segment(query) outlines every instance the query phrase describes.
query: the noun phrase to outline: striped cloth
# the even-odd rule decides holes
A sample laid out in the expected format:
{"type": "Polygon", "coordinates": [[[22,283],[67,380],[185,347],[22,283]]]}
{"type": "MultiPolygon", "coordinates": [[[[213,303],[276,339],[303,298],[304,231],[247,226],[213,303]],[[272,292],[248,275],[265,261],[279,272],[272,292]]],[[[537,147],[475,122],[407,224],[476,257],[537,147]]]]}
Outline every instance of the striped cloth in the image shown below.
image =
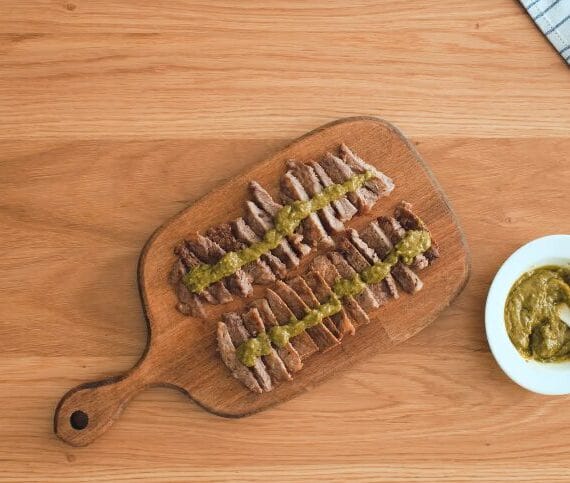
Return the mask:
{"type": "Polygon", "coordinates": [[[569,65],[570,63],[570,0],[519,0],[540,29],[569,65]]]}

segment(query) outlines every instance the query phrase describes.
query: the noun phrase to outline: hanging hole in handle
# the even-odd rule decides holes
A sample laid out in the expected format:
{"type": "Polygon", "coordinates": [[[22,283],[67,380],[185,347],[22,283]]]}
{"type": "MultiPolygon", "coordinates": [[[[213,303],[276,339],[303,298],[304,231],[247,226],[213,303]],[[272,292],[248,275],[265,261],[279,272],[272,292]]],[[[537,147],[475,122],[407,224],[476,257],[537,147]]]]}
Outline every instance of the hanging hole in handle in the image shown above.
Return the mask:
{"type": "Polygon", "coordinates": [[[71,414],[70,419],[70,423],[72,427],[77,430],[81,430],[85,429],[88,425],[89,419],[88,415],[84,412],[80,410],[76,410],[71,414]]]}

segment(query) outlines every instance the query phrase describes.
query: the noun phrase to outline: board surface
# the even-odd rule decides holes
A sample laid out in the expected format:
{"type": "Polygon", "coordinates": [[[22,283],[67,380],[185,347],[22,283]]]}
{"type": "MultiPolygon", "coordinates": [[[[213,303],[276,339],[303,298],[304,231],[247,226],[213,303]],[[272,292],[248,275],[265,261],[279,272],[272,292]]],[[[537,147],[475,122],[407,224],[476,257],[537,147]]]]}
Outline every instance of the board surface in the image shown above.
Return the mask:
{"type": "Polygon", "coordinates": [[[149,335],[147,347],[138,364],[124,376],[82,385],[66,394],[55,412],[55,432],[64,440],[75,445],[87,445],[105,431],[117,417],[134,394],[151,385],[169,385],[180,389],[208,411],[222,416],[239,417],[254,413],[291,398],[307,390],[356,362],[405,340],[427,326],[462,291],[469,274],[469,256],[462,233],[444,196],[430,172],[408,141],[390,124],[376,118],[360,117],[341,120],[324,126],[302,137],[264,162],[212,192],[167,222],[154,233],[143,250],[139,263],[139,287],[148,325],[149,335]],[[232,377],[217,353],[215,335],[216,317],[202,320],[180,314],[175,308],[176,298],[167,278],[174,259],[173,246],[189,234],[232,219],[241,215],[249,181],[255,179],[275,194],[279,178],[285,170],[285,160],[292,158],[302,160],[317,159],[328,150],[334,150],[343,141],[366,161],[377,166],[395,181],[396,187],[390,197],[381,199],[368,214],[358,216],[348,225],[360,229],[374,217],[391,213],[398,202],[404,200],[412,203],[415,211],[426,223],[440,247],[441,258],[421,274],[425,289],[413,296],[405,294],[371,314],[372,323],[358,329],[355,336],[344,339],[340,347],[309,358],[291,382],[283,383],[270,392],[259,395],[250,392],[232,377]],[[73,428],[71,422],[80,413],[84,418],[82,429],[73,428]]]}

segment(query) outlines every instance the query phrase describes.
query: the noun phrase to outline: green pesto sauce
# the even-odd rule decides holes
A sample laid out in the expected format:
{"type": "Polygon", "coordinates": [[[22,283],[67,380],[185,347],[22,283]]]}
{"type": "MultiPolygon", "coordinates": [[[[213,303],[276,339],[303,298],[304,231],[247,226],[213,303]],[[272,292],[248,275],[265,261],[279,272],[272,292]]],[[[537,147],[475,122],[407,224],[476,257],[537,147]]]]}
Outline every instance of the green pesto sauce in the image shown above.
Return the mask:
{"type": "Polygon", "coordinates": [[[398,244],[396,248],[397,253],[400,257],[403,263],[410,265],[418,254],[422,253],[431,247],[431,239],[428,231],[422,230],[414,230],[407,233],[408,236],[404,237],[398,244]]]}
{"type": "Polygon", "coordinates": [[[387,256],[384,261],[377,262],[351,278],[342,278],[336,281],[332,288],[332,294],[328,301],[311,310],[300,320],[294,317],[286,324],[272,327],[268,333],[264,332],[253,338],[249,339],[236,348],[237,357],[243,364],[249,367],[253,366],[257,358],[270,353],[272,344],[279,348],[286,345],[290,339],[319,324],[325,319],[341,311],[342,307],[341,298],[359,295],[367,285],[381,282],[389,274],[392,267],[401,259],[404,263],[408,263],[431,246],[431,240],[429,232],[423,230],[406,232],[404,237],[387,256]]]}
{"type": "Polygon", "coordinates": [[[570,306],[570,267],[544,266],[526,273],[517,280],[511,289],[506,301],[504,314],[506,327],[510,340],[518,351],[526,358],[544,362],[554,362],[570,359],[570,328],[558,317],[558,305],[564,303],[570,306]]]}
{"type": "Polygon", "coordinates": [[[274,228],[266,232],[262,240],[244,249],[234,252],[227,252],[216,264],[201,264],[194,268],[185,276],[184,281],[190,291],[199,293],[210,285],[234,273],[243,266],[258,259],[262,255],[276,248],[285,237],[294,233],[301,222],[311,214],[320,210],[350,192],[356,191],[375,175],[370,171],[356,175],[342,183],[336,184],[326,187],[312,198],[305,201],[295,201],[288,205],[283,206],[276,214],[274,220],[274,228]]]}

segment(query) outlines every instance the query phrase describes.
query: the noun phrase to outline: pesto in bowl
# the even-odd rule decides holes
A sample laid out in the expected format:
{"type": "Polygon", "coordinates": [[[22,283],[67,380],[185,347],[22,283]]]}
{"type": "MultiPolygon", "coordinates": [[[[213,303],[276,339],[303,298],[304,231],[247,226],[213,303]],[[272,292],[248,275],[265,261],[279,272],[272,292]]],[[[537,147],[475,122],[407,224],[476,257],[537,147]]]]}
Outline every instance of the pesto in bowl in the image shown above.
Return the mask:
{"type": "Polygon", "coordinates": [[[512,287],[506,300],[504,312],[505,323],[510,340],[516,348],[525,358],[543,362],[556,362],[570,359],[570,328],[559,316],[559,307],[561,303],[570,306],[570,267],[550,265],[537,268],[523,274],[512,287]]]}

